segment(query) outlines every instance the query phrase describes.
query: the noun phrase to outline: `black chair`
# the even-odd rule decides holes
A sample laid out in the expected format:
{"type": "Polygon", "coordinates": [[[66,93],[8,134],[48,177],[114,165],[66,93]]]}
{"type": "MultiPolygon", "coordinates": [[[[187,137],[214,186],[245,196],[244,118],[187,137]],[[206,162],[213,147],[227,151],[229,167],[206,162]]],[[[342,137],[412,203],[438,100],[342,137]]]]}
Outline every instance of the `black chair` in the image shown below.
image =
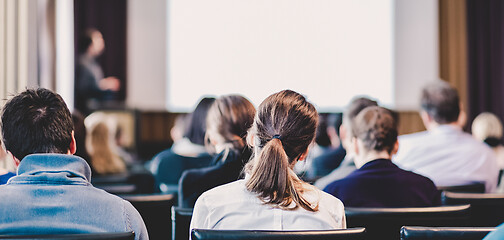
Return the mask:
{"type": "Polygon", "coordinates": [[[193,210],[192,208],[185,208],[177,207],[173,206],[171,210],[172,226],[172,240],[185,240],[189,239],[189,231],[193,210]]]}
{"type": "Polygon", "coordinates": [[[405,226],[401,228],[401,240],[480,240],[486,236],[491,231],[495,230],[495,228],[489,227],[425,227],[409,226],[405,226]]]}
{"type": "Polygon", "coordinates": [[[176,197],[172,194],[153,194],[149,195],[125,195],[120,197],[122,197],[132,203],[132,204],[138,211],[142,217],[147,229],[149,236],[150,240],[165,239],[169,239],[171,235],[171,207],[176,204],[176,197]]]}
{"type": "Polygon", "coordinates": [[[475,183],[466,185],[448,186],[438,186],[437,189],[441,191],[457,192],[464,193],[484,193],[485,191],[485,184],[483,183],[475,183]]]}
{"type": "Polygon", "coordinates": [[[268,231],[246,230],[218,230],[196,229],[192,229],[191,234],[192,240],[245,240],[365,240],[365,228],[354,228],[352,229],[328,230],[296,231],[268,231]]]}
{"type": "Polygon", "coordinates": [[[494,227],[504,222],[504,194],[497,194],[475,193],[461,193],[445,192],[443,195],[443,203],[447,205],[464,204],[471,204],[471,209],[470,220],[469,222],[470,226],[489,227],[494,227]]]}
{"type": "Polygon", "coordinates": [[[347,224],[348,227],[366,227],[367,239],[400,239],[400,228],[405,225],[414,226],[466,226],[469,218],[469,213],[470,205],[462,205],[460,206],[421,207],[415,208],[353,208],[349,207],[345,209],[347,224]]]}
{"type": "Polygon", "coordinates": [[[134,232],[125,232],[123,233],[103,233],[69,234],[59,234],[37,235],[0,235],[0,239],[15,239],[19,240],[22,239],[29,240],[27,239],[34,240],[53,240],[51,239],[60,240],[134,240],[135,236],[134,232]]]}

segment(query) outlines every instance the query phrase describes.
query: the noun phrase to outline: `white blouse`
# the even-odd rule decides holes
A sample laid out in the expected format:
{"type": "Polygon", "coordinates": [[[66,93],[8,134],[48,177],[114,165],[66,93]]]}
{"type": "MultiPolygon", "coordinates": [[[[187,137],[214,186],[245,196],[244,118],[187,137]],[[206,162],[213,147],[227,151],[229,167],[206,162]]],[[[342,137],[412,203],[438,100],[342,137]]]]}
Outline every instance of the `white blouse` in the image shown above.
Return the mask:
{"type": "Polygon", "coordinates": [[[310,203],[319,201],[319,210],[316,212],[311,212],[299,207],[294,210],[282,210],[263,203],[256,195],[246,190],[245,184],[245,180],[239,180],[234,182],[214,188],[202,194],[196,202],[191,222],[190,229],[216,229],[239,230],[325,230],[346,228],[346,222],[343,204],[340,200],[331,195],[316,189],[312,191],[308,191],[303,195],[310,203]]]}

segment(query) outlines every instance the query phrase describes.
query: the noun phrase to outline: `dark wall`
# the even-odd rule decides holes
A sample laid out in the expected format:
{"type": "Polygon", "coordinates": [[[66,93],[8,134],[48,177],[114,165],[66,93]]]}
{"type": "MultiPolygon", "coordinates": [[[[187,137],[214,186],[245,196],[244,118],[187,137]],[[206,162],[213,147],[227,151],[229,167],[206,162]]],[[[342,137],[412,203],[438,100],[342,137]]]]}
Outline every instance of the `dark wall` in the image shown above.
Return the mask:
{"type": "Polygon", "coordinates": [[[79,35],[88,28],[97,28],[103,35],[105,43],[105,50],[103,54],[99,59],[104,72],[104,77],[114,76],[120,79],[121,83],[121,89],[118,95],[119,100],[125,101],[127,84],[126,68],[127,32],[127,0],[74,0],[74,14],[75,18],[74,25],[75,47],[76,45],[75,53],[76,59],[79,55],[77,50],[79,35]]]}

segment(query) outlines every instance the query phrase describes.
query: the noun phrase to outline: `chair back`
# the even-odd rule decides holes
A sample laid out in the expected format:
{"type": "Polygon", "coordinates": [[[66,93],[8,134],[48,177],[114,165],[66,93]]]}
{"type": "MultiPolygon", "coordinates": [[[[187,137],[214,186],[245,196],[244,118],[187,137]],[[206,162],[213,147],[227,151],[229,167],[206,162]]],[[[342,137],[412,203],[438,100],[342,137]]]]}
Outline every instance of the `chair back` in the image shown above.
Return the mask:
{"type": "Polygon", "coordinates": [[[246,230],[218,230],[196,229],[192,229],[191,234],[192,240],[266,240],[365,240],[365,228],[353,228],[351,229],[329,230],[294,231],[268,231],[246,230]]]}
{"type": "Polygon", "coordinates": [[[401,240],[480,240],[486,236],[489,233],[496,229],[492,227],[425,227],[409,226],[405,226],[401,228],[401,240]]]}
{"type": "Polygon", "coordinates": [[[191,222],[193,210],[192,208],[185,208],[177,207],[173,206],[171,210],[172,226],[172,240],[185,240],[189,239],[190,222],[191,222]]]}
{"type": "Polygon", "coordinates": [[[135,236],[134,232],[124,232],[122,233],[97,233],[75,234],[59,234],[37,235],[0,235],[0,239],[9,239],[26,240],[30,239],[31,240],[53,240],[51,239],[58,240],[134,240],[135,236]]]}
{"type": "Polygon", "coordinates": [[[462,193],[484,193],[485,191],[485,184],[483,183],[475,183],[466,185],[448,186],[438,186],[437,189],[441,191],[457,192],[462,193]]]}
{"type": "Polygon", "coordinates": [[[349,207],[345,209],[347,224],[348,227],[366,227],[367,239],[399,239],[400,231],[401,227],[406,225],[413,226],[466,226],[469,218],[469,213],[470,205],[462,205],[458,206],[423,207],[409,208],[353,208],[349,207]]]}
{"type": "Polygon", "coordinates": [[[170,224],[171,216],[171,207],[175,205],[176,201],[176,197],[172,194],[152,194],[150,195],[129,195],[121,196],[126,200],[130,202],[138,211],[142,217],[147,229],[149,236],[150,240],[163,239],[169,239],[171,235],[171,228],[170,224]]]}
{"type": "Polygon", "coordinates": [[[471,209],[470,220],[469,222],[470,226],[490,227],[494,227],[504,222],[504,194],[476,193],[461,193],[445,192],[443,195],[443,200],[444,204],[448,205],[461,204],[471,204],[471,209]]]}

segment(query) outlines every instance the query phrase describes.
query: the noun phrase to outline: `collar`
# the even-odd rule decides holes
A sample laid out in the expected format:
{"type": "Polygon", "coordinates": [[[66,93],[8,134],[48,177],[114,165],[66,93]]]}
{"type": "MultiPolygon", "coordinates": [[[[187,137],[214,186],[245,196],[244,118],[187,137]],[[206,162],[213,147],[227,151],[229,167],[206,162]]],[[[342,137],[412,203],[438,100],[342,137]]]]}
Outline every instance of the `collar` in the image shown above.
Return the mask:
{"type": "Polygon", "coordinates": [[[432,132],[434,134],[439,134],[456,133],[461,133],[462,131],[463,130],[459,127],[451,124],[444,124],[436,127],[429,132],[432,132]]]}
{"type": "Polygon", "coordinates": [[[22,159],[17,170],[18,177],[11,179],[15,182],[17,180],[26,180],[32,176],[45,176],[53,174],[57,174],[61,178],[69,180],[83,181],[90,182],[91,178],[91,169],[85,160],[77,156],[65,154],[52,154],[31,154],[22,159]]]}
{"type": "Polygon", "coordinates": [[[375,168],[378,167],[386,167],[394,165],[395,166],[390,159],[376,159],[371,161],[370,161],[366,163],[360,168],[359,169],[375,168]]]}

